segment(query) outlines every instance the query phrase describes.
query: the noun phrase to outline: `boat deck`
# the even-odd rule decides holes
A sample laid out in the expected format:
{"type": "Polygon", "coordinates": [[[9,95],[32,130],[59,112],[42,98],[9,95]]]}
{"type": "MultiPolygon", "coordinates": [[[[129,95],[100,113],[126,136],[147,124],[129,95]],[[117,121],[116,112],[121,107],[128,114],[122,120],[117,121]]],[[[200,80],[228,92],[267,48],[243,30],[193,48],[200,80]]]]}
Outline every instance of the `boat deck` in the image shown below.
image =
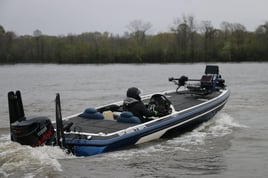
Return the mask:
{"type": "MultiPolygon", "coordinates": [[[[101,120],[87,119],[80,117],[74,117],[67,120],[69,121],[64,121],[65,125],[66,123],[73,122],[73,125],[71,129],[73,131],[79,132],[96,133],[96,134],[101,133],[110,133],[118,131],[133,126],[137,125],[138,124],[130,123],[122,123],[118,122],[115,120],[107,119],[101,120]]],[[[214,94],[204,96],[200,96],[188,94],[184,94],[170,93],[166,95],[166,96],[171,102],[176,111],[178,111],[186,109],[194,106],[204,102],[219,95],[221,93],[219,92],[212,93],[214,94]]]]}
{"type": "Polygon", "coordinates": [[[213,98],[214,98],[220,94],[220,92],[215,92],[209,95],[204,96],[198,95],[186,94],[182,94],[172,93],[165,96],[171,101],[171,102],[176,111],[180,111],[188,108],[202,103],[213,98]]]}
{"type": "Polygon", "coordinates": [[[107,119],[101,120],[87,119],[80,117],[69,118],[68,123],[71,122],[73,122],[74,123],[71,129],[73,131],[79,132],[96,133],[110,133],[127,128],[133,126],[137,125],[138,124],[128,123],[122,123],[118,122],[115,120],[111,120],[107,119]]]}

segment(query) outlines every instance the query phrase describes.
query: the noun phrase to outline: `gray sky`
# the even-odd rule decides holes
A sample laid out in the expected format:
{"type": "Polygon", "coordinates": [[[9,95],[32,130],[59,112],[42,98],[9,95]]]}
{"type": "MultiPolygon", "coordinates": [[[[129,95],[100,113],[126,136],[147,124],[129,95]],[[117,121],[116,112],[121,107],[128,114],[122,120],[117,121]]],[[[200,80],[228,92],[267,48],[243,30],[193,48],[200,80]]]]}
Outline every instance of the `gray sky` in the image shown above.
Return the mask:
{"type": "Polygon", "coordinates": [[[70,33],[79,34],[83,32],[106,31],[116,34],[122,34],[128,30],[127,25],[134,20],[140,20],[144,22],[149,22],[153,25],[149,33],[167,32],[174,23],[175,19],[184,15],[193,15],[198,23],[205,20],[211,21],[215,28],[219,28],[220,23],[224,21],[232,23],[240,23],[246,27],[250,31],[254,31],[258,25],[264,24],[268,19],[268,0],[0,0],[0,24],[4,27],[6,31],[14,31],[17,35],[32,34],[34,30],[39,29],[43,34],[56,35],[66,35],[70,33]]]}

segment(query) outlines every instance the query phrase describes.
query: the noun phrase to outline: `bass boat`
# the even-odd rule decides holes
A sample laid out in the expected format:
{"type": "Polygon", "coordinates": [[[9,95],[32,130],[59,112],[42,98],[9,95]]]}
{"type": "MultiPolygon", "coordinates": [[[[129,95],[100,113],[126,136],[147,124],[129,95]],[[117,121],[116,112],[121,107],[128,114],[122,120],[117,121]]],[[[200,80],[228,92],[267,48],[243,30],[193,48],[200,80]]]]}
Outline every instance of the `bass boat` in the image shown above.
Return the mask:
{"type": "Polygon", "coordinates": [[[141,97],[143,103],[147,103],[146,106],[151,110],[157,111],[158,115],[150,118],[146,122],[142,122],[130,112],[124,110],[122,101],[98,107],[85,109],[84,111],[62,119],[60,99],[60,95],[56,94],[56,122],[52,122],[48,117],[30,117],[25,115],[20,91],[12,92],[11,90],[8,94],[11,140],[19,143],[23,145],[29,145],[34,147],[44,145],[57,145],[71,153],[77,156],[88,156],[110,151],[116,150],[154,140],[167,136],[175,136],[181,133],[186,129],[191,128],[210,119],[219,111],[224,107],[230,94],[230,91],[225,84],[225,81],[219,73],[219,67],[215,65],[207,65],[204,73],[200,79],[190,79],[185,76],[178,78],[171,77],[168,81],[174,82],[177,87],[174,91],[168,91],[155,93],[141,97]]]}

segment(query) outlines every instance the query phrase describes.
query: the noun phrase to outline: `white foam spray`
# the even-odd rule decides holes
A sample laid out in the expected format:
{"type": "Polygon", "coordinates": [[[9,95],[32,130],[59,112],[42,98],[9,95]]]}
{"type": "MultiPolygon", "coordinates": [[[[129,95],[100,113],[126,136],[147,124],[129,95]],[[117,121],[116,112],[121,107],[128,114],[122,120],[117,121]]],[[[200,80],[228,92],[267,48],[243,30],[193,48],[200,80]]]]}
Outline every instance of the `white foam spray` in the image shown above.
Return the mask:
{"type": "Polygon", "coordinates": [[[68,155],[61,149],[59,147],[45,146],[33,148],[33,147],[21,145],[17,143],[9,141],[0,142],[0,163],[1,167],[0,172],[0,176],[7,177],[15,177],[19,175],[22,177],[33,177],[37,175],[43,175],[47,173],[54,172],[61,172],[62,170],[61,166],[58,160],[61,159],[67,159],[73,156],[68,155]]]}
{"type": "Polygon", "coordinates": [[[194,130],[172,140],[168,141],[168,143],[178,144],[182,146],[187,145],[200,145],[204,144],[206,139],[208,138],[215,137],[223,137],[223,136],[231,134],[235,128],[247,128],[247,126],[242,125],[237,122],[229,115],[225,113],[220,113],[217,115],[212,119],[202,124],[194,130]]]}
{"type": "MultiPolygon", "coordinates": [[[[195,129],[182,135],[167,141],[163,141],[154,143],[150,143],[149,142],[150,146],[146,146],[142,148],[136,148],[128,150],[124,150],[110,153],[106,154],[106,158],[109,157],[112,159],[130,159],[134,156],[139,155],[144,155],[168,151],[182,151],[187,152],[192,151],[192,148],[197,149],[199,145],[203,145],[206,143],[206,139],[212,138],[223,137],[232,133],[235,129],[240,128],[248,128],[246,126],[239,124],[236,120],[226,113],[218,113],[214,118],[202,124],[195,129]]],[[[141,147],[143,146],[138,146],[141,147]]]]}

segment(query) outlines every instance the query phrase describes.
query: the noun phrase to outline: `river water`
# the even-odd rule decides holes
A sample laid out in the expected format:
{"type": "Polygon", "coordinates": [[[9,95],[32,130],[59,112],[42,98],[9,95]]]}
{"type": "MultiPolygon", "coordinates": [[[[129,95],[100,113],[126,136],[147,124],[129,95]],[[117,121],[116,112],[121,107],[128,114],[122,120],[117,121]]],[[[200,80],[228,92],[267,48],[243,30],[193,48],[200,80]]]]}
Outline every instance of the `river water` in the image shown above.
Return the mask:
{"type": "Polygon", "coordinates": [[[52,64],[42,65],[30,64],[4,65],[0,66],[0,173],[0,177],[23,177],[27,178],[36,177],[65,177],[86,178],[84,177],[101,178],[127,178],[138,177],[142,178],[161,177],[206,178],[210,177],[223,178],[229,177],[236,178],[263,178],[268,176],[268,126],[267,122],[268,108],[268,63],[219,63],[220,71],[232,93],[230,98],[224,109],[211,120],[201,125],[192,131],[170,139],[163,139],[122,150],[89,157],[75,157],[68,154],[56,147],[45,147],[33,148],[10,142],[9,128],[7,94],[11,90],[21,90],[26,115],[47,116],[54,120],[55,107],[54,101],[56,92],[61,94],[63,117],[82,111],[89,106],[97,106],[111,102],[119,101],[125,97],[125,93],[128,87],[136,86],[142,89],[143,94],[159,91],[174,89],[174,85],[167,80],[170,76],[177,77],[184,75],[193,78],[200,78],[204,71],[205,63],[197,64],[163,64],[127,65],[123,64],[105,65],[58,65],[52,64]]]}

